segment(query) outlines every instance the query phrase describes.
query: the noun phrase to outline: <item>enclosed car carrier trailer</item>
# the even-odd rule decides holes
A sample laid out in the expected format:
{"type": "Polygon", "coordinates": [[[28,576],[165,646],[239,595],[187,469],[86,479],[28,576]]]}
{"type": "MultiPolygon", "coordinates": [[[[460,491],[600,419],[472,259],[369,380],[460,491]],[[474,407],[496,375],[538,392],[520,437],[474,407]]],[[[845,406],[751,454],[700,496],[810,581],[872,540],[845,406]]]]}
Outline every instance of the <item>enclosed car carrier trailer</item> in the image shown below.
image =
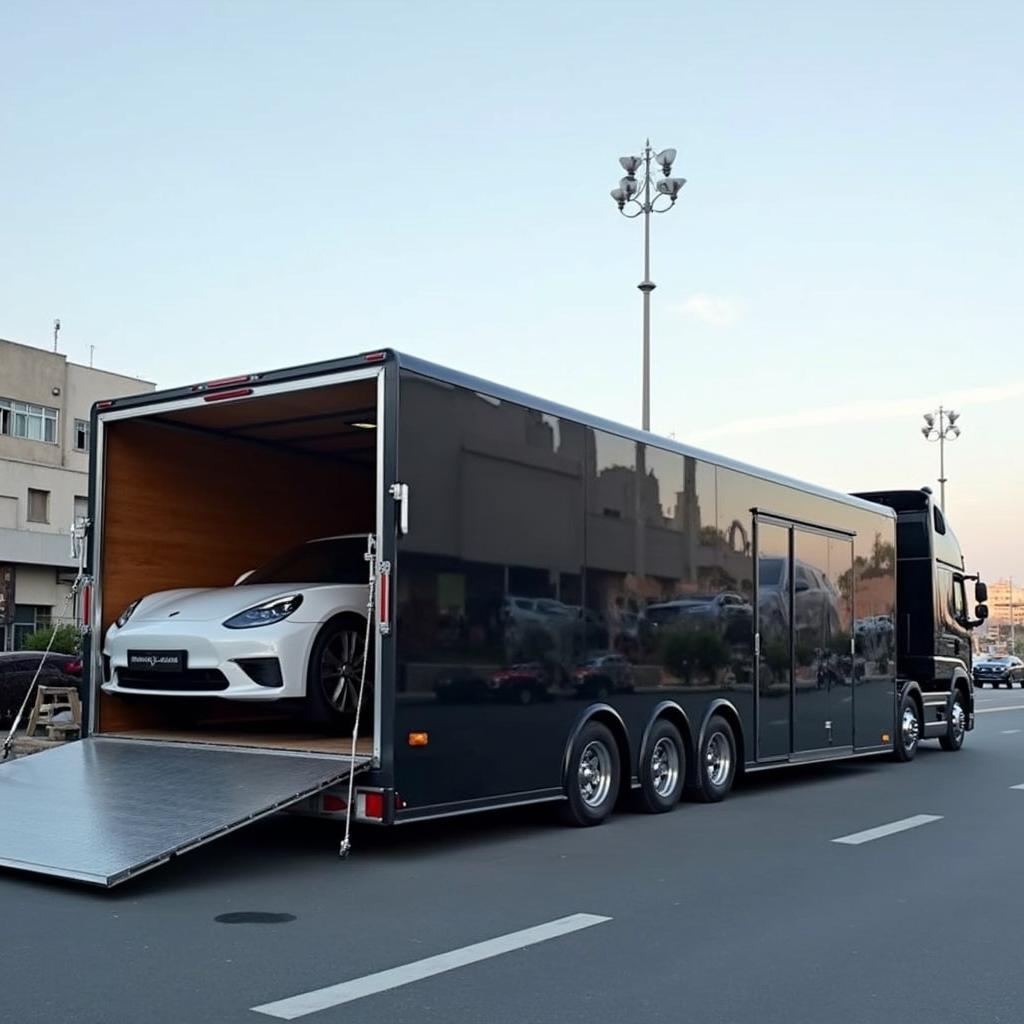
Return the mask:
{"type": "Polygon", "coordinates": [[[356,819],[387,825],[553,800],[575,824],[596,824],[629,795],[648,811],[670,810],[686,786],[700,800],[724,798],[738,772],[890,752],[908,760],[925,737],[957,750],[974,720],[963,562],[949,533],[940,552],[958,587],[959,668],[933,648],[943,639],[914,617],[940,599],[931,498],[913,491],[925,517],[914,550],[927,564],[906,595],[898,525],[902,498],[847,496],[769,473],[393,352],[380,352],[99,403],[93,410],[90,503],[85,568],[91,588],[84,680],[84,739],[0,767],[0,864],[109,886],[284,806],[326,815],[353,812],[356,819]],[[368,652],[360,729],[347,712],[319,720],[296,695],[322,681],[324,633],[310,626],[307,644],[288,662],[272,642],[259,647],[261,621],[287,617],[298,605],[293,588],[245,613],[246,655],[235,658],[180,639],[192,629],[174,595],[135,604],[142,596],[201,587],[200,604],[294,545],[343,535],[367,540],[368,652]],[[145,650],[121,651],[114,642],[135,608],[149,608],[145,650]],[[933,659],[910,663],[909,637],[933,659]]]}

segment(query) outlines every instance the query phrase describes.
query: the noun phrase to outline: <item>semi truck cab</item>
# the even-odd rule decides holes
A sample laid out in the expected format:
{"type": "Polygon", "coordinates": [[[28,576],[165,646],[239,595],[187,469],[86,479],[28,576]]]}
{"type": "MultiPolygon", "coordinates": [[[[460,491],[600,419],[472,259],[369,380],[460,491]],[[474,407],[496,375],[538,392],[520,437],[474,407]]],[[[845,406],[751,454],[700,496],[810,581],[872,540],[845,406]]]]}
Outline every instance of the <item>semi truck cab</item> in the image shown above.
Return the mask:
{"type": "Polygon", "coordinates": [[[945,726],[957,692],[967,718],[966,729],[974,728],[974,705],[972,671],[972,633],[987,617],[987,587],[977,576],[966,571],[960,546],[940,507],[934,502],[930,488],[915,490],[864,492],[856,496],[893,508],[897,515],[896,546],[897,586],[896,618],[897,666],[901,699],[909,690],[918,689],[922,696],[925,736],[938,735],[945,726]],[[973,610],[967,593],[973,592],[973,610]]]}

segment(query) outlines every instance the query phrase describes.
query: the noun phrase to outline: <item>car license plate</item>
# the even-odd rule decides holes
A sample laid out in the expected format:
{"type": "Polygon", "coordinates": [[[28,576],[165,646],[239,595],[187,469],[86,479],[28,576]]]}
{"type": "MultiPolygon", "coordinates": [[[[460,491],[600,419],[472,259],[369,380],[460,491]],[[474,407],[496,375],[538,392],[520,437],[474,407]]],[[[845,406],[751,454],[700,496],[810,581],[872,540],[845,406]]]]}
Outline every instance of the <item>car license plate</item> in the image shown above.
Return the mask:
{"type": "Polygon", "coordinates": [[[129,669],[134,670],[156,672],[183,672],[187,666],[187,651],[136,651],[128,650],[127,655],[129,669]]]}

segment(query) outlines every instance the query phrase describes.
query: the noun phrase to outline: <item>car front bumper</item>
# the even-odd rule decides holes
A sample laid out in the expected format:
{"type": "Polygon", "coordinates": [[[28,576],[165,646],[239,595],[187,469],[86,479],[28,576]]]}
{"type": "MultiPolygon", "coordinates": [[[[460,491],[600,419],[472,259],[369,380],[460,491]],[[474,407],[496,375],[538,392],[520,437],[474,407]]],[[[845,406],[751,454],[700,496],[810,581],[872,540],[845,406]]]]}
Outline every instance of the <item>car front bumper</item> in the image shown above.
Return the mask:
{"type": "Polygon", "coordinates": [[[316,624],[289,621],[235,631],[211,622],[130,622],[122,629],[113,628],[108,632],[103,651],[108,666],[102,688],[105,692],[151,696],[196,697],[218,697],[237,700],[266,701],[305,697],[308,657],[318,628],[316,624]],[[128,667],[128,651],[145,652],[186,652],[186,675],[193,673],[188,688],[181,688],[182,674],[170,673],[163,688],[160,672],[145,672],[145,687],[132,684],[132,678],[143,674],[128,667]],[[281,686],[260,685],[238,662],[274,658],[280,667],[281,686]],[[194,682],[200,674],[197,669],[219,674],[224,678],[207,690],[194,682]]]}

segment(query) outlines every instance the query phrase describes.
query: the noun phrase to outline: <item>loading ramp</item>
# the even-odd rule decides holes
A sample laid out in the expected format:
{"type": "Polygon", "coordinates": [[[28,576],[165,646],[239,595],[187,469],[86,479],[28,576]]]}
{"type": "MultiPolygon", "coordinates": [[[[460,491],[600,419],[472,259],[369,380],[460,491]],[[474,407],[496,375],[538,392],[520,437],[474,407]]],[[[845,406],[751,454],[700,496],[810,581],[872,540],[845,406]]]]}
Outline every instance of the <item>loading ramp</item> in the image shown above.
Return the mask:
{"type": "Polygon", "coordinates": [[[190,744],[92,737],[0,765],[0,866],[111,887],[189,850],[341,782],[370,762],[370,758],[190,744]]]}

